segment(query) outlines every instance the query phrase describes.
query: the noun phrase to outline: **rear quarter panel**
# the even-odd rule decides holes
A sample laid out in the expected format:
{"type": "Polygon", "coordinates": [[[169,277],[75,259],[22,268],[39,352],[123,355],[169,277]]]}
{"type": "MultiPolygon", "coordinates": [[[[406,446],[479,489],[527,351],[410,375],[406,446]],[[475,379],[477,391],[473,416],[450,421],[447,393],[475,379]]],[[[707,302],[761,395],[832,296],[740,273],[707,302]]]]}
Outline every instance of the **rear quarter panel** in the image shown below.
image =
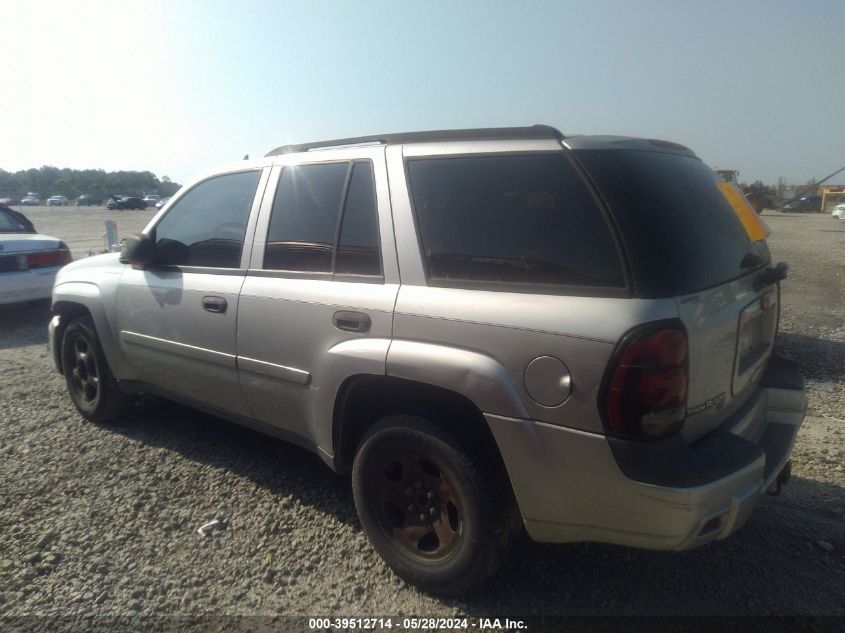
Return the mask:
{"type": "MultiPolygon", "coordinates": [[[[402,285],[399,292],[394,322],[394,339],[433,343],[487,355],[504,369],[502,375],[508,382],[502,389],[513,389],[521,397],[529,418],[601,434],[603,429],[598,410],[598,394],[607,364],[618,342],[630,328],[648,321],[678,317],[675,300],[650,300],[543,295],[402,285]],[[571,375],[571,395],[561,404],[551,407],[536,403],[527,392],[524,376],[528,363],[541,356],[553,356],[565,364],[571,375]]],[[[481,394],[464,393],[484,410],[481,394]]],[[[513,416],[515,412],[486,410],[485,413],[513,416]]],[[[388,373],[394,372],[389,354],[388,373]]]]}

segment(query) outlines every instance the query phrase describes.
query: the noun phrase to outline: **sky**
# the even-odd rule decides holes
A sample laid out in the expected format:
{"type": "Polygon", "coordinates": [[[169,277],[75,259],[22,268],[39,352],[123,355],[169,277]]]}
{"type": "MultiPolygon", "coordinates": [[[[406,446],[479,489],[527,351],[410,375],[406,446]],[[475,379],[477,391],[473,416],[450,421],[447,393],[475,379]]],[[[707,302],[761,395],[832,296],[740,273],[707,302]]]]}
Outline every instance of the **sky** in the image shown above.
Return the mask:
{"type": "Polygon", "coordinates": [[[494,0],[358,1],[204,0],[84,1],[0,0],[2,98],[0,102],[0,169],[11,171],[46,165],[79,169],[148,170],[182,183],[213,165],[262,155],[281,144],[391,132],[549,123],[567,134],[614,134],[666,139],[687,145],[712,167],[739,169],[741,181],[803,183],[845,166],[845,1],[738,0],[734,1],[572,0],[501,2],[494,0]]]}

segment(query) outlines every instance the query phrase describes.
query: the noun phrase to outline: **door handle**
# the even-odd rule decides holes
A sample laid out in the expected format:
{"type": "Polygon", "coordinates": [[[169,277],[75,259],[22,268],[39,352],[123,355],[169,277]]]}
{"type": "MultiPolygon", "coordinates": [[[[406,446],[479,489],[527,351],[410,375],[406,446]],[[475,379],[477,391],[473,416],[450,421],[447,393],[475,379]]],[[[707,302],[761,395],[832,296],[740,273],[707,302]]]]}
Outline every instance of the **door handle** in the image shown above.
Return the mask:
{"type": "Polygon", "coordinates": [[[205,296],[202,300],[202,306],[207,311],[215,313],[225,313],[227,309],[227,302],[225,298],[216,296],[205,296]]]}
{"type": "Polygon", "coordinates": [[[371,324],[371,319],[367,314],[353,311],[338,311],[334,313],[332,320],[335,327],[340,330],[363,333],[369,331],[371,324]]]}

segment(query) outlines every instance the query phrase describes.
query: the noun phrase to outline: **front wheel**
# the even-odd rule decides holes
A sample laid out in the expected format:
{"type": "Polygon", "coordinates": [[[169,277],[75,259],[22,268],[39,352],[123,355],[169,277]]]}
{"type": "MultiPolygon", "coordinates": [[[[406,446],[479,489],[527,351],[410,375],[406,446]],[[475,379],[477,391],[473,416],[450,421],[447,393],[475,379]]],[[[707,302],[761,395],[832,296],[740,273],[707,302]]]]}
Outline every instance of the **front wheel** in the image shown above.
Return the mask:
{"type": "Polygon", "coordinates": [[[92,320],[88,315],[74,320],[67,326],[62,339],[62,366],[68,390],[72,400],[78,411],[88,420],[98,423],[105,423],[121,416],[126,413],[131,402],[130,398],[121,392],[107,363],[92,320]]]}
{"type": "Polygon", "coordinates": [[[355,504],[362,524],[374,548],[398,576],[430,593],[445,596],[460,595],[476,586],[497,570],[504,561],[514,535],[518,513],[509,490],[505,490],[499,477],[487,477],[456,440],[430,421],[415,416],[386,416],[365,434],[354,459],[352,481],[355,504]]]}

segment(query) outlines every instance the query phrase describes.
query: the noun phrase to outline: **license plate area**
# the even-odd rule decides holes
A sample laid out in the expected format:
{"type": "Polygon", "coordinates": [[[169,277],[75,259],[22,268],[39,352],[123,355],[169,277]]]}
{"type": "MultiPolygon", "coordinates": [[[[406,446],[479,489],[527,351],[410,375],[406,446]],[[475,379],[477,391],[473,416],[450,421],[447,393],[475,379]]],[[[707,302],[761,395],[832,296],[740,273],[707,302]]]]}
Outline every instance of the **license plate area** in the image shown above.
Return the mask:
{"type": "Polygon", "coordinates": [[[775,293],[768,293],[759,297],[740,313],[737,334],[735,363],[731,394],[735,395],[741,392],[751,383],[755,382],[761,375],[773,345],[777,322],[777,298],[775,293]]]}

